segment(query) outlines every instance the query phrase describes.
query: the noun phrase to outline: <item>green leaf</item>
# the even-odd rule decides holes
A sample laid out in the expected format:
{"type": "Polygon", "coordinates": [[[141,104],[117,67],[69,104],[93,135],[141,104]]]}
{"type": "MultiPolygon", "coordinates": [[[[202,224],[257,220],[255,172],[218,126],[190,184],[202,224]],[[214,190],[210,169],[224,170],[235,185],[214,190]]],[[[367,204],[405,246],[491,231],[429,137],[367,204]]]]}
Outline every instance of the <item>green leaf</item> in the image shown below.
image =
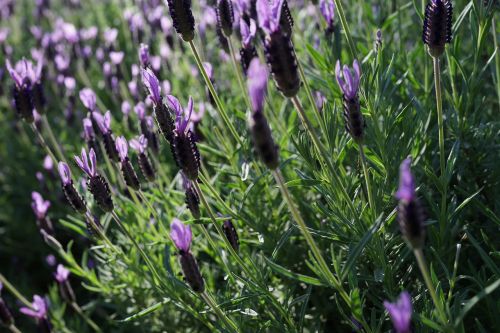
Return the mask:
{"type": "Polygon", "coordinates": [[[165,298],[164,300],[153,305],[147,308],[142,310],[137,313],[122,320],[118,320],[118,322],[127,322],[141,318],[159,309],[164,305],[171,301],[170,300],[170,299],[165,298]]]}
{"type": "Polygon", "coordinates": [[[496,281],[485,288],[479,293],[478,294],[467,301],[462,309],[462,310],[457,318],[456,318],[454,323],[455,327],[459,325],[468,312],[480,301],[485,297],[490,294],[494,291],[500,286],[500,279],[497,279],[496,281]]]}
{"type": "Polygon", "coordinates": [[[277,264],[272,261],[266,257],[264,257],[264,258],[274,271],[281,274],[286,277],[295,280],[311,285],[320,286],[325,286],[321,281],[315,278],[300,274],[292,272],[284,267],[277,264]]]}

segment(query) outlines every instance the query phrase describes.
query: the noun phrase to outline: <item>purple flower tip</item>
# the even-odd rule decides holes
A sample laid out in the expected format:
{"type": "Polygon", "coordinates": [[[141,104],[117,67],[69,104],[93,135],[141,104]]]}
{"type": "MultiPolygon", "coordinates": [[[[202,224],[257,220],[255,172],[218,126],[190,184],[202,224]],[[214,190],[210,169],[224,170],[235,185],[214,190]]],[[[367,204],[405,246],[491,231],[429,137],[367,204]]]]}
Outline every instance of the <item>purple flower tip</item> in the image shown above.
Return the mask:
{"type": "Polygon", "coordinates": [[[171,95],[167,95],[166,98],[169,105],[174,111],[176,115],[176,119],[175,123],[177,134],[184,134],[187,128],[190,121],[191,116],[193,112],[194,106],[193,100],[191,96],[189,98],[188,104],[186,108],[183,108],[177,98],[171,95]]]}
{"type": "Polygon", "coordinates": [[[119,65],[123,60],[124,56],[124,52],[110,52],[109,56],[111,61],[114,65],[119,65]]]}
{"type": "Polygon", "coordinates": [[[407,158],[401,163],[400,168],[400,175],[399,186],[398,190],[395,195],[396,199],[400,200],[404,200],[408,202],[412,201],[415,197],[415,182],[413,176],[411,172],[411,158],[407,158]]]}
{"type": "Polygon", "coordinates": [[[79,94],[80,100],[81,100],[83,104],[88,110],[93,111],[96,109],[96,96],[93,90],[89,88],[85,88],[81,90],[80,90],[79,94]]]}
{"type": "Polygon", "coordinates": [[[45,299],[38,295],[34,295],[32,304],[31,308],[27,307],[22,307],[20,308],[20,312],[26,315],[39,320],[47,318],[47,313],[48,307],[46,302],[45,299]]]}
{"type": "Polygon", "coordinates": [[[388,312],[393,324],[396,333],[411,333],[411,325],[412,309],[411,298],[408,292],[404,291],[400,295],[395,303],[391,303],[387,301],[384,301],[384,306],[388,312]]]}
{"type": "Polygon", "coordinates": [[[128,144],[126,139],[122,136],[121,136],[116,139],[116,143],[115,144],[121,161],[123,161],[127,158],[128,154],[128,144]]]}
{"type": "Polygon", "coordinates": [[[54,275],[55,279],[60,283],[64,283],[68,279],[70,272],[69,270],[65,268],[62,264],[59,264],[57,267],[56,272],[54,275]]]}
{"type": "Polygon", "coordinates": [[[268,74],[267,69],[265,65],[261,64],[258,58],[254,58],[251,62],[247,72],[248,82],[247,81],[248,90],[252,106],[253,112],[260,112],[263,110],[264,102],[267,90],[268,74]]]}
{"type": "Polygon", "coordinates": [[[49,201],[43,199],[40,193],[34,191],[33,193],[32,191],[32,202],[31,206],[33,211],[37,218],[41,220],[45,218],[49,207],[51,205],[49,201]]]}
{"type": "Polygon", "coordinates": [[[91,119],[89,118],[84,118],[83,121],[83,134],[86,141],[93,139],[94,135],[94,133],[91,119]]]}
{"type": "Polygon", "coordinates": [[[189,252],[190,247],[192,239],[192,234],[190,226],[183,224],[178,218],[173,218],[171,225],[171,230],[170,235],[176,247],[181,251],[185,252],[189,252]]]}
{"type": "Polygon", "coordinates": [[[143,120],[145,118],[146,112],[146,108],[144,103],[143,102],[139,102],[134,108],[134,111],[137,115],[139,120],[143,120]]]}
{"type": "Polygon", "coordinates": [[[275,0],[271,3],[267,0],[257,0],[256,5],[257,15],[260,26],[267,34],[271,34],[279,30],[279,21],[280,21],[282,5],[284,0],[275,0]]]}
{"type": "Polygon", "coordinates": [[[111,114],[109,110],[108,110],[103,117],[100,113],[95,112],[92,114],[94,119],[95,120],[103,135],[105,135],[109,133],[111,129],[111,114]]]}
{"type": "Polygon", "coordinates": [[[71,183],[71,172],[69,167],[67,163],[61,161],[61,162],[58,163],[58,169],[61,180],[63,184],[63,185],[67,185],[71,183]]]}
{"type": "Polygon", "coordinates": [[[210,80],[214,79],[213,78],[213,66],[208,62],[203,62],[203,64],[202,64],[210,80]]]}
{"type": "Polygon", "coordinates": [[[139,53],[139,58],[142,66],[145,67],[149,64],[149,46],[142,43],[140,44],[139,53]]]}
{"type": "Polygon", "coordinates": [[[335,12],[335,5],[333,1],[331,0],[320,0],[320,10],[329,28],[332,28],[334,24],[335,12]]]}
{"type": "Polygon", "coordinates": [[[346,99],[351,99],[355,98],[358,92],[361,73],[361,69],[357,60],[354,60],[353,65],[353,72],[346,64],[341,68],[340,61],[337,61],[335,71],[337,81],[346,99]]]}
{"type": "Polygon", "coordinates": [[[94,148],[91,148],[89,153],[90,161],[90,165],[85,148],[82,148],[81,154],[81,158],[78,156],[74,156],[75,160],[77,164],[81,169],[84,172],[90,177],[93,177],[97,175],[96,168],[97,164],[96,159],[96,155],[93,149],[94,148]]]}
{"type": "Polygon", "coordinates": [[[147,148],[148,141],[146,137],[143,135],[141,135],[138,139],[134,139],[130,140],[129,144],[131,148],[137,151],[142,154],[143,153],[144,153],[147,148]]]}
{"type": "Polygon", "coordinates": [[[250,25],[247,24],[245,20],[241,18],[240,21],[240,31],[242,39],[242,44],[244,48],[247,48],[251,46],[252,41],[255,36],[256,32],[256,24],[254,20],[250,18],[250,25]]]}
{"type": "Polygon", "coordinates": [[[53,169],[54,164],[52,159],[50,155],[46,155],[43,162],[43,166],[45,170],[50,171],[53,169]]]}
{"type": "Polygon", "coordinates": [[[156,76],[150,68],[146,68],[148,69],[142,69],[142,79],[144,84],[148,90],[150,97],[153,102],[157,106],[161,104],[161,90],[158,78],[156,76]]]}
{"type": "Polygon", "coordinates": [[[12,67],[10,61],[6,59],[6,67],[17,88],[19,88],[25,83],[29,84],[33,84],[40,81],[42,72],[43,62],[43,56],[40,56],[36,68],[34,66],[32,62],[23,58],[22,60],[16,63],[15,68],[12,67]]]}

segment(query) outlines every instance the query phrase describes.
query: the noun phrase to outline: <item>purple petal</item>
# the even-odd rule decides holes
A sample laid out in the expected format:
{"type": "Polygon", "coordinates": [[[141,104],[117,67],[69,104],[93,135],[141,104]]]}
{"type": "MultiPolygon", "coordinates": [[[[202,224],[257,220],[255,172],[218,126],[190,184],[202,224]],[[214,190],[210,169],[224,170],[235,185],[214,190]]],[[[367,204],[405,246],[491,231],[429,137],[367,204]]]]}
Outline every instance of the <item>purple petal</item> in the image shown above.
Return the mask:
{"type": "Polygon", "coordinates": [[[148,90],[152,100],[153,101],[155,105],[157,105],[161,104],[161,97],[160,93],[161,93],[159,81],[155,75],[150,68],[147,68],[142,70],[142,79],[144,84],[148,90]]]}
{"type": "Polygon", "coordinates": [[[93,148],[91,148],[89,153],[90,163],[90,168],[89,168],[91,177],[92,176],[94,176],[97,174],[96,169],[97,165],[96,156],[95,152],[93,148]]]}
{"type": "Polygon", "coordinates": [[[411,158],[407,158],[401,163],[400,170],[400,175],[399,186],[398,190],[394,196],[399,200],[403,200],[408,202],[412,201],[415,197],[415,182],[413,176],[411,172],[411,158]]]}
{"type": "Polygon", "coordinates": [[[400,295],[396,303],[391,303],[387,301],[384,301],[384,306],[388,312],[394,327],[396,333],[407,333],[411,332],[411,325],[412,309],[411,298],[408,292],[404,291],[400,295]]]}
{"type": "Polygon", "coordinates": [[[89,88],[84,88],[79,92],[79,96],[83,104],[88,110],[93,111],[95,110],[96,106],[96,96],[94,92],[94,91],[89,88]]]}
{"type": "Polygon", "coordinates": [[[266,93],[267,91],[268,73],[266,66],[260,63],[259,59],[256,58],[251,61],[247,74],[248,80],[247,84],[249,95],[251,101],[253,112],[261,112],[263,109],[266,93]]]}
{"type": "Polygon", "coordinates": [[[134,108],[134,112],[137,114],[139,120],[143,120],[145,118],[146,110],[145,105],[143,102],[139,102],[134,108]]]}
{"type": "Polygon", "coordinates": [[[176,247],[181,251],[187,252],[189,251],[192,239],[192,234],[190,226],[185,226],[178,218],[174,218],[171,224],[171,230],[170,235],[176,247]]]}
{"type": "Polygon", "coordinates": [[[267,34],[270,34],[274,31],[271,31],[271,15],[272,15],[268,0],[257,0],[256,3],[256,7],[258,22],[260,26],[267,34]]]}
{"type": "Polygon", "coordinates": [[[57,269],[55,275],[54,275],[56,280],[60,283],[66,282],[69,276],[70,272],[68,269],[67,269],[61,264],[60,263],[57,267],[57,269]]]}
{"type": "Polygon", "coordinates": [[[119,65],[123,60],[124,56],[124,52],[110,52],[109,56],[111,61],[114,65],[119,65]]]}
{"type": "Polygon", "coordinates": [[[6,63],[6,67],[11,77],[14,81],[15,85],[19,88],[22,86],[23,80],[19,73],[13,68],[12,67],[10,62],[7,58],[6,63]]]}
{"type": "Polygon", "coordinates": [[[120,160],[123,161],[127,158],[128,152],[128,147],[127,140],[122,136],[121,136],[117,138],[115,143],[116,147],[117,150],[120,157],[120,160]]]}
{"type": "Polygon", "coordinates": [[[61,180],[64,186],[71,183],[71,172],[69,167],[67,163],[61,161],[61,162],[58,163],[58,169],[61,180]]]}

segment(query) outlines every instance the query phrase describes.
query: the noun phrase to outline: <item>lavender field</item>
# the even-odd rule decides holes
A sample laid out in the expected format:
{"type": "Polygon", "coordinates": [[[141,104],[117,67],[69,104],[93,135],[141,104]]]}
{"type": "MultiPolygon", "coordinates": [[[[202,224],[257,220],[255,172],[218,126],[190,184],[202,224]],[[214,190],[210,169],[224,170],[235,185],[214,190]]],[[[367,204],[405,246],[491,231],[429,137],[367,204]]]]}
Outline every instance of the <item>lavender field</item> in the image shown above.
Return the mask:
{"type": "Polygon", "coordinates": [[[500,48],[500,3],[495,0],[311,0],[0,0],[0,332],[140,332],[398,332],[500,333],[500,48]]]}

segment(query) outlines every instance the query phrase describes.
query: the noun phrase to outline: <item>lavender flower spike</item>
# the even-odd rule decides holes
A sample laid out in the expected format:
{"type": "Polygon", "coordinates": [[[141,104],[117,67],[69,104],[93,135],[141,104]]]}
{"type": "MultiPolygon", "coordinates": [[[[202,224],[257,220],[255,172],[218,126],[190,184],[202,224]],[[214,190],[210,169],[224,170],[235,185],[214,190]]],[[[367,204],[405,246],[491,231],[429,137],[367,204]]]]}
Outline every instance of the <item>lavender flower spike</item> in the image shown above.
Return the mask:
{"type": "Polygon", "coordinates": [[[384,301],[384,306],[388,312],[393,324],[394,329],[396,333],[411,333],[411,325],[412,309],[411,298],[408,292],[404,291],[400,295],[395,303],[391,303],[387,301],[384,301]]]}
{"type": "Polygon", "coordinates": [[[248,79],[247,85],[250,98],[252,106],[253,112],[262,112],[267,91],[268,73],[266,66],[260,63],[259,59],[255,58],[250,64],[247,75],[248,79]]]}
{"type": "Polygon", "coordinates": [[[96,109],[96,96],[93,90],[89,88],[83,88],[85,89],[80,90],[79,95],[80,99],[85,107],[90,111],[95,111],[96,109]]]}
{"type": "Polygon", "coordinates": [[[71,184],[72,181],[71,176],[71,172],[69,166],[64,162],[59,162],[58,165],[58,169],[59,173],[63,186],[71,184]]]}
{"type": "Polygon", "coordinates": [[[59,172],[62,183],[62,188],[66,198],[72,207],[77,211],[83,214],[87,211],[85,202],[74,187],[73,182],[71,178],[71,172],[69,166],[63,162],[58,162],[58,168],[59,172]]]}
{"type": "Polygon", "coordinates": [[[415,199],[415,182],[412,174],[410,169],[411,165],[411,158],[406,158],[402,163],[400,167],[400,181],[398,190],[394,196],[399,200],[403,200],[409,202],[415,199]]]}
{"type": "Polygon", "coordinates": [[[94,177],[97,176],[96,165],[97,167],[96,157],[96,153],[95,155],[94,149],[90,149],[89,155],[90,159],[90,165],[85,148],[82,148],[81,154],[81,158],[77,156],[74,156],[75,160],[77,164],[82,170],[84,172],[90,177],[94,177]]]}
{"type": "Polygon", "coordinates": [[[240,30],[243,48],[249,48],[256,33],[256,24],[254,20],[250,18],[250,25],[247,24],[245,20],[242,17],[240,20],[240,30]]]}
{"type": "Polygon", "coordinates": [[[122,162],[126,160],[128,157],[128,147],[127,140],[122,136],[121,136],[116,139],[116,148],[118,152],[120,159],[122,162]]]}
{"type": "Polygon", "coordinates": [[[326,22],[327,22],[328,30],[332,30],[334,25],[335,11],[335,5],[333,1],[331,0],[320,0],[320,10],[326,22]]]}
{"type": "Polygon", "coordinates": [[[109,110],[105,113],[104,117],[98,112],[93,113],[93,117],[97,124],[103,135],[109,134],[111,130],[111,114],[109,110]]]}
{"type": "Polygon", "coordinates": [[[359,87],[361,72],[359,64],[357,60],[354,60],[353,65],[353,71],[346,65],[343,66],[342,71],[340,61],[337,61],[335,71],[337,81],[346,99],[354,99],[357,95],[359,87]]]}
{"type": "Polygon", "coordinates": [[[133,139],[129,141],[129,144],[131,148],[135,150],[141,154],[145,153],[145,152],[147,148],[148,142],[147,138],[143,135],[142,135],[137,139],[133,139]]]}
{"type": "Polygon", "coordinates": [[[38,220],[44,220],[46,216],[48,209],[49,208],[51,204],[48,200],[44,200],[40,193],[34,191],[33,193],[32,191],[32,202],[31,206],[38,220]]]}
{"type": "Polygon", "coordinates": [[[146,68],[148,69],[142,69],[142,79],[144,84],[148,90],[151,99],[155,105],[156,106],[162,105],[161,104],[162,99],[161,96],[161,90],[158,78],[157,78],[153,72],[150,68],[146,68]]]}
{"type": "Polygon", "coordinates": [[[173,218],[171,225],[171,230],[170,235],[174,243],[177,248],[181,253],[185,253],[189,252],[192,240],[192,233],[191,229],[189,225],[184,225],[178,218],[173,218]]]}
{"type": "Polygon", "coordinates": [[[149,50],[149,46],[145,44],[141,43],[140,45],[139,52],[139,57],[141,65],[143,68],[147,68],[148,67],[150,62],[149,58],[150,58],[149,50]]]}
{"type": "Polygon", "coordinates": [[[54,275],[55,279],[60,283],[63,283],[67,281],[70,273],[71,272],[67,269],[61,264],[60,263],[57,267],[56,273],[54,275]]]}

